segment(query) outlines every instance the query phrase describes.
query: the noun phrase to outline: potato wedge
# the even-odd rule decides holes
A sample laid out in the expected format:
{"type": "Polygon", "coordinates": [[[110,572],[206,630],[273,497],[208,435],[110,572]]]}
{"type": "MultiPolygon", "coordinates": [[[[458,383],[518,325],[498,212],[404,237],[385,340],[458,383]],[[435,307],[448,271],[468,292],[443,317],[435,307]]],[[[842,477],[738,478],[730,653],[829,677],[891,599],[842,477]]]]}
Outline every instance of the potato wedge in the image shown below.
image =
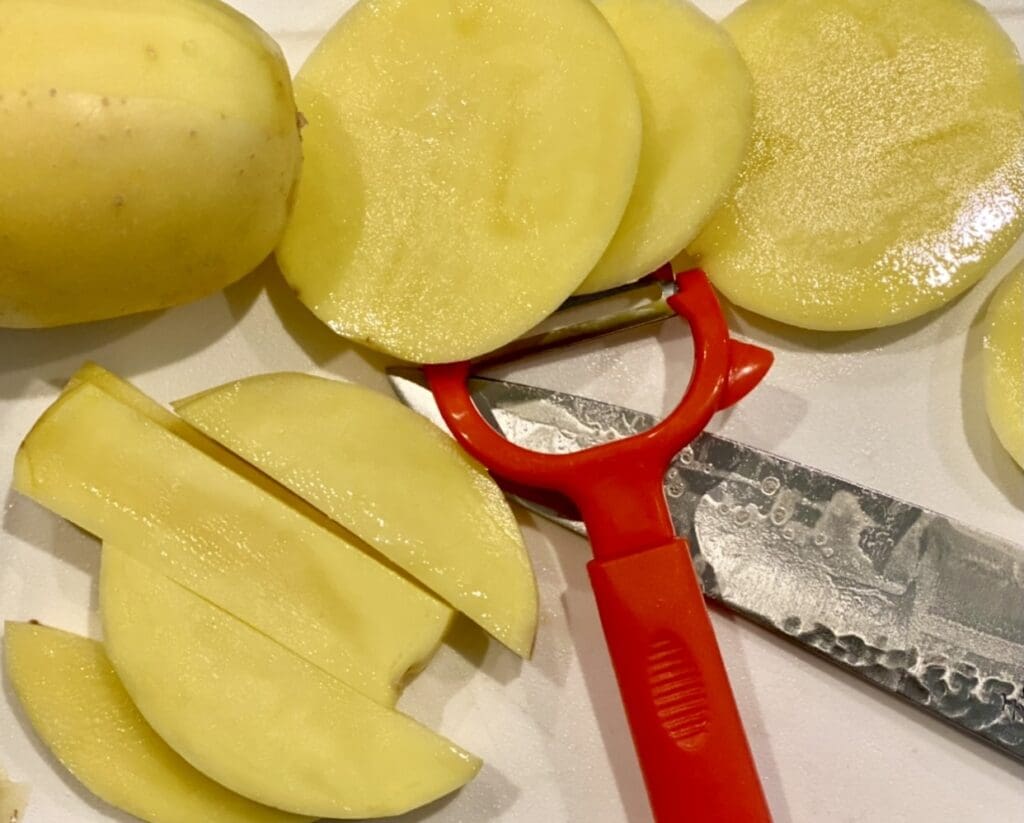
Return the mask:
{"type": "Polygon", "coordinates": [[[173,404],[176,411],[188,422],[300,496],[364,540],[523,657],[530,655],[537,623],[537,590],[518,526],[499,488],[482,468],[433,425],[393,399],[355,385],[302,374],[282,373],[248,378],[173,404]]]}
{"type": "Polygon", "coordinates": [[[214,292],[254,269],[273,249],[283,228],[301,158],[297,121],[288,69],[277,45],[254,23],[218,0],[5,0],[0,5],[0,285],[0,326],[40,327],[92,320],[171,306],[214,292]]]}
{"type": "Polygon", "coordinates": [[[98,798],[149,823],[298,823],[313,819],[269,808],[237,795],[198,772],[168,746],[142,718],[115,673],[100,643],[48,627],[8,622],[5,629],[4,650],[6,672],[28,718],[41,740],[76,778],[98,798]]]}
{"type": "MultiPolygon", "coordinates": [[[[403,715],[378,704],[108,542],[103,548],[100,596],[107,652],[132,699],[163,739],[195,767],[228,788],[267,805],[317,817],[362,818],[401,814],[455,790],[474,777],[480,761],[403,715]]],[[[378,610],[383,617],[394,604],[380,600],[378,610]]]]}
{"type": "Polygon", "coordinates": [[[635,68],[643,116],[643,140],[636,183],[621,224],[601,259],[577,291],[584,294],[629,283],[667,263],[692,242],[716,209],[721,206],[737,177],[748,146],[753,118],[753,93],[751,77],[735,45],[725,30],[686,0],[597,0],[596,5],[612,26],[635,68]]]}
{"type": "Polygon", "coordinates": [[[384,705],[392,705],[407,674],[422,667],[435,651],[453,616],[450,608],[370,555],[368,547],[341,539],[95,386],[83,383],[70,389],[44,414],[23,443],[16,458],[14,487],[102,539],[121,543],[136,556],[384,705]]]}
{"type": "Polygon", "coordinates": [[[276,256],[282,270],[302,301],[336,332],[370,347],[413,362],[439,362],[471,358],[501,346],[542,320],[573,292],[600,258],[621,219],[635,179],[641,139],[641,117],[633,75],[615,35],[588,0],[361,0],[325,37],[295,78],[296,98],[309,123],[303,134],[306,159],[295,206],[276,256]]]}
{"type": "Polygon", "coordinates": [[[754,141],[735,194],[690,248],[721,292],[737,305],[787,324],[818,330],[860,330],[904,322],[936,309],[973,285],[1006,252],[1021,232],[1024,194],[1024,89],[1014,43],[982,5],[968,0],[756,0],[741,7],[724,21],[752,72],[755,86],[754,141]]]}
{"type": "Polygon", "coordinates": [[[994,294],[987,313],[985,343],[983,362],[986,406],[992,426],[1002,444],[1018,464],[1024,469],[1024,266],[1020,266],[1005,279],[994,294]]]}

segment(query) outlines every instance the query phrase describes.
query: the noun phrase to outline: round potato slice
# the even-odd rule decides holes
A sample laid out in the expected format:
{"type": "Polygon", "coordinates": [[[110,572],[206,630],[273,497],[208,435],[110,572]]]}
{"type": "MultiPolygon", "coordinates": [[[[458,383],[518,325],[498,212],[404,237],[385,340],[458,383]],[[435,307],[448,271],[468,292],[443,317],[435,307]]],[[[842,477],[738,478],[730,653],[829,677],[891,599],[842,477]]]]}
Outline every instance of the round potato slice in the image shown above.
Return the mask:
{"type": "Polygon", "coordinates": [[[725,23],[749,66],[756,86],[753,146],[736,191],[691,248],[718,287],[735,304],[788,324],[819,330],[859,330],[904,322],[939,307],[973,285],[1007,250],[1021,230],[1021,201],[1024,196],[1024,125],[1020,71],[1014,44],[982,6],[967,0],[755,0],[737,10],[725,23]]]}
{"type": "Polygon", "coordinates": [[[608,249],[577,292],[594,292],[631,282],[671,260],[691,242],[726,197],[740,169],[748,145],[753,117],[753,91],[749,72],[731,39],[721,27],[685,0],[600,0],[595,4],[608,20],[630,57],[636,73],[643,117],[643,137],[637,181],[622,221],[608,249]]]}
{"type": "Polygon", "coordinates": [[[176,305],[216,291],[250,272],[274,249],[284,225],[302,154],[288,68],[276,43],[254,23],[218,0],[3,0],[0,13],[0,327],[43,327],[101,319],[176,305]]]}
{"type": "Polygon", "coordinates": [[[988,312],[984,354],[984,380],[987,409],[993,427],[1000,441],[1017,463],[1024,469],[1024,265],[1007,277],[995,293],[988,312]]]}
{"type": "Polygon", "coordinates": [[[305,163],[294,210],[276,255],[284,274],[306,305],[335,331],[368,346],[417,363],[469,359],[501,346],[542,320],[576,289],[597,262],[622,218],[636,175],[641,136],[640,108],[631,67],[612,30],[588,0],[361,0],[325,38],[296,77],[296,97],[308,124],[304,132],[305,163]]]}

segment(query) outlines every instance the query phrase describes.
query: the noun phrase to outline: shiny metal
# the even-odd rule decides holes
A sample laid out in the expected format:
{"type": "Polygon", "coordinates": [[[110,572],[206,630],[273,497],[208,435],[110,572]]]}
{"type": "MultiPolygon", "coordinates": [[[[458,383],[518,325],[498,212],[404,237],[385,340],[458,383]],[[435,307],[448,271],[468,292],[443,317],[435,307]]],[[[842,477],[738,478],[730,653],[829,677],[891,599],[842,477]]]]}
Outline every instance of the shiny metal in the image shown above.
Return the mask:
{"type": "MultiPolygon", "coordinates": [[[[733,610],[974,735],[1013,757],[1024,761],[1024,548],[945,517],[794,462],[706,433],[676,457],[664,484],[678,533],[689,539],[706,594],[733,610]]],[[[471,389],[481,412],[513,442],[542,452],[565,453],[634,434],[656,423],[651,416],[589,399],[501,381],[477,379],[471,389]]],[[[395,370],[390,378],[402,401],[444,427],[432,398],[416,370],[395,370]]],[[[565,513],[522,499],[523,504],[583,535],[583,524],[565,513]]]]}

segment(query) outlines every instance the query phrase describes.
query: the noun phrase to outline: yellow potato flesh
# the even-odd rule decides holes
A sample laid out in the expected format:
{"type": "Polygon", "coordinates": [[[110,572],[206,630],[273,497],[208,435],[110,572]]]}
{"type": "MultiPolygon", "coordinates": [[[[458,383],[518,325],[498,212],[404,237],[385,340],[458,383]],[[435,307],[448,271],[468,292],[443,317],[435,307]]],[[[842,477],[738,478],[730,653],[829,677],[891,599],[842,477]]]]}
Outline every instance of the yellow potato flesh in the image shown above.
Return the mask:
{"type": "Polygon", "coordinates": [[[283,227],[300,161],[300,145],[288,69],[278,48],[255,24],[216,0],[6,0],[0,6],[0,294],[0,326],[48,326],[98,319],[178,304],[221,288],[254,268],[274,248],[283,227]]]}
{"type": "Polygon", "coordinates": [[[296,98],[309,123],[304,132],[305,165],[294,209],[276,256],[284,273],[305,304],[337,332],[371,347],[414,362],[466,360],[496,348],[536,325],[574,291],[600,258],[623,214],[635,178],[642,130],[639,104],[629,63],[611,30],[588,0],[362,0],[326,36],[295,79],[296,98]]]}
{"type": "Polygon", "coordinates": [[[384,705],[392,704],[408,671],[419,669],[436,650],[453,614],[447,606],[369,555],[360,545],[341,539],[98,388],[87,383],[69,389],[42,417],[17,452],[14,487],[95,535],[122,544],[136,556],[384,705]]]}
{"type": "Polygon", "coordinates": [[[7,622],[4,637],[5,668],[26,715],[44,744],[81,783],[103,801],[151,823],[301,823],[310,819],[263,806],[227,790],[196,770],[177,754],[146,723],[118,679],[100,643],[48,627],[7,622]]]}
{"type": "Polygon", "coordinates": [[[690,243],[728,194],[746,154],[753,117],[751,76],[734,44],[724,30],[685,0],[597,0],[596,5],[610,23],[630,57],[635,70],[643,115],[643,138],[636,184],[623,219],[608,249],[577,292],[588,293],[628,283],[667,263],[690,243]]]}
{"type": "MultiPolygon", "coordinates": [[[[455,790],[472,778],[481,765],[477,759],[407,717],[375,703],[217,607],[191,593],[114,545],[104,544],[100,591],[106,650],[141,713],[175,750],[202,772],[244,796],[275,807],[320,817],[362,818],[401,814],[455,790]]],[[[383,599],[376,604],[382,617],[394,604],[383,599]]]]}
{"type": "Polygon", "coordinates": [[[1021,230],[1021,201],[1024,194],[1024,127],[1020,70],[1013,42],[980,4],[959,0],[753,0],[725,21],[751,71],[756,89],[753,145],[734,195],[690,248],[726,297],[743,307],[791,325],[823,330],[857,330],[899,323],[929,312],[971,287],[1007,250],[1021,230]]]}
{"type": "Polygon", "coordinates": [[[537,589],[516,521],[499,489],[486,472],[434,426],[393,399],[354,385],[301,374],[273,374],[243,380],[174,404],[177,412],[187,421],[300,496],[356,534],[520,655],[530,655],[537,619],[537,589]]]}
{"type": "Polygon", "coordinates": [[[1024,469],[1024,265],[1006,278],[994,295],[988,311],[984,355],[984,380],[987,409],[993,427],[1003,445],[1018,464],[1024,469]]]}

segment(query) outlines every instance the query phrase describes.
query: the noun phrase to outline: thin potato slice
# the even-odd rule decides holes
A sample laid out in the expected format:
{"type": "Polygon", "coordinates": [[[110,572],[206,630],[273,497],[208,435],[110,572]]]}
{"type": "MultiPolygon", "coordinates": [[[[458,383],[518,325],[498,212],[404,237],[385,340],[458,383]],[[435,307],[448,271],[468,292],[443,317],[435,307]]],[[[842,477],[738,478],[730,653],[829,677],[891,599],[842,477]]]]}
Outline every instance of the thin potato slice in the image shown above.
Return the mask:
{"type": "MultiPolygon", "coordinates": [[[[476,758],[407,717],[378,704],[109,543],[103,549],[100,595],[107,653],[133,700],[162,738],[195,767],[228,788],[267,805],[317,817],[362,818],[401,814],[455,790],[472,778],[481,765],[476,758]]],[[[393,604],[383,600],[377,604],[382,616],[393,604]]]]}
{"type": "Polygon", "coordinates": [[[481,355],[513,339],[546,317],[580,284],[599,259],[621,220],[635,179],[641,139],[640,109],[631,68],[614,34],[588,0],[361,0],[328,34],[295,78],[296,98],[308,124],[304,132],[305,163],[294,209],[276,256],[283,272],[304,303],[335,331],[372,348],[416,362],[454,361],[481,355]]]}
{"type": "Polygon", "coordinates": [[[979,3],[961,0],[753,0],[725,21],[754,77],[756,110],[752,148],[735,195],[690,248],[726,297],[742,307],[792,325],[821,330],[858,330],[903,322],[933,310],[969,288],[1006,252],[1022,229],[1021,202],[1024,197],[1024,92],[1014,43],[979,3]]]}
{"type": "Polygon", "coordinates": [[[313,819],[269,808],[235,794],[197,771],[178,755],[148,726],[118,679],[100,643],[52,628],[20,623],[6,623],[4,642],[6,672],[28,718],[43,743],[82,784],[103,801],[151,823],[301,823],[313,819]]]}
{"type": "Polygon", "coordinates": [[[273,249],[283,229],[302,156],[288,67],[279,48],[255,23],[218,0],[4,0],[0,5],[0,290],[0,326],[37,327],[87,321],[175,305],[217,291],[255,268],[273,249]]]}
{"type": "Polygon", "coordinates": [[[184,419],[345,526],[519,654],[529,656],[537,623],[537,594],[534,578],[516,521],[500,490],[484,470],[433,425],[391,398],[354,385],[301,374],[288,373],[258,376],[230,384],[173,404],[184,419]]]}
{"type": "Polygon", "coordinates": [[[636,72],[643,116],[643,141],[637,180],[626,213],[608,249],[577,292],[588,293],[628,283],[666,264],[694,240],[713,212],[722,204],[736,178],[747,151],[753,116],[753,93],[750,75],[732,40],[721,27],[685,0],[597,0],[596,5],[612,26],[629,55],[636,72]]]}
{"type": "Polygon", "coordinates": [[[993,428],[1003,445],[1018,464],[1024,469],[1024,266],[1020,266],[1008,276],[998,288],[988,309],[984,356],[984,379],[986,404],[993,428]]]}
{"type": "Polygon", "coordinates": [[[453,615],[447,606],[367,553],[362,547],[329,532],[95,386],[84,383],[70,389],[41,417],[22,445],[16,458],[14,487],[100,538],[120,543],[139,558],[386,706],[392,704],[408,672],[422,667],[434,653],[453,615]]]}

